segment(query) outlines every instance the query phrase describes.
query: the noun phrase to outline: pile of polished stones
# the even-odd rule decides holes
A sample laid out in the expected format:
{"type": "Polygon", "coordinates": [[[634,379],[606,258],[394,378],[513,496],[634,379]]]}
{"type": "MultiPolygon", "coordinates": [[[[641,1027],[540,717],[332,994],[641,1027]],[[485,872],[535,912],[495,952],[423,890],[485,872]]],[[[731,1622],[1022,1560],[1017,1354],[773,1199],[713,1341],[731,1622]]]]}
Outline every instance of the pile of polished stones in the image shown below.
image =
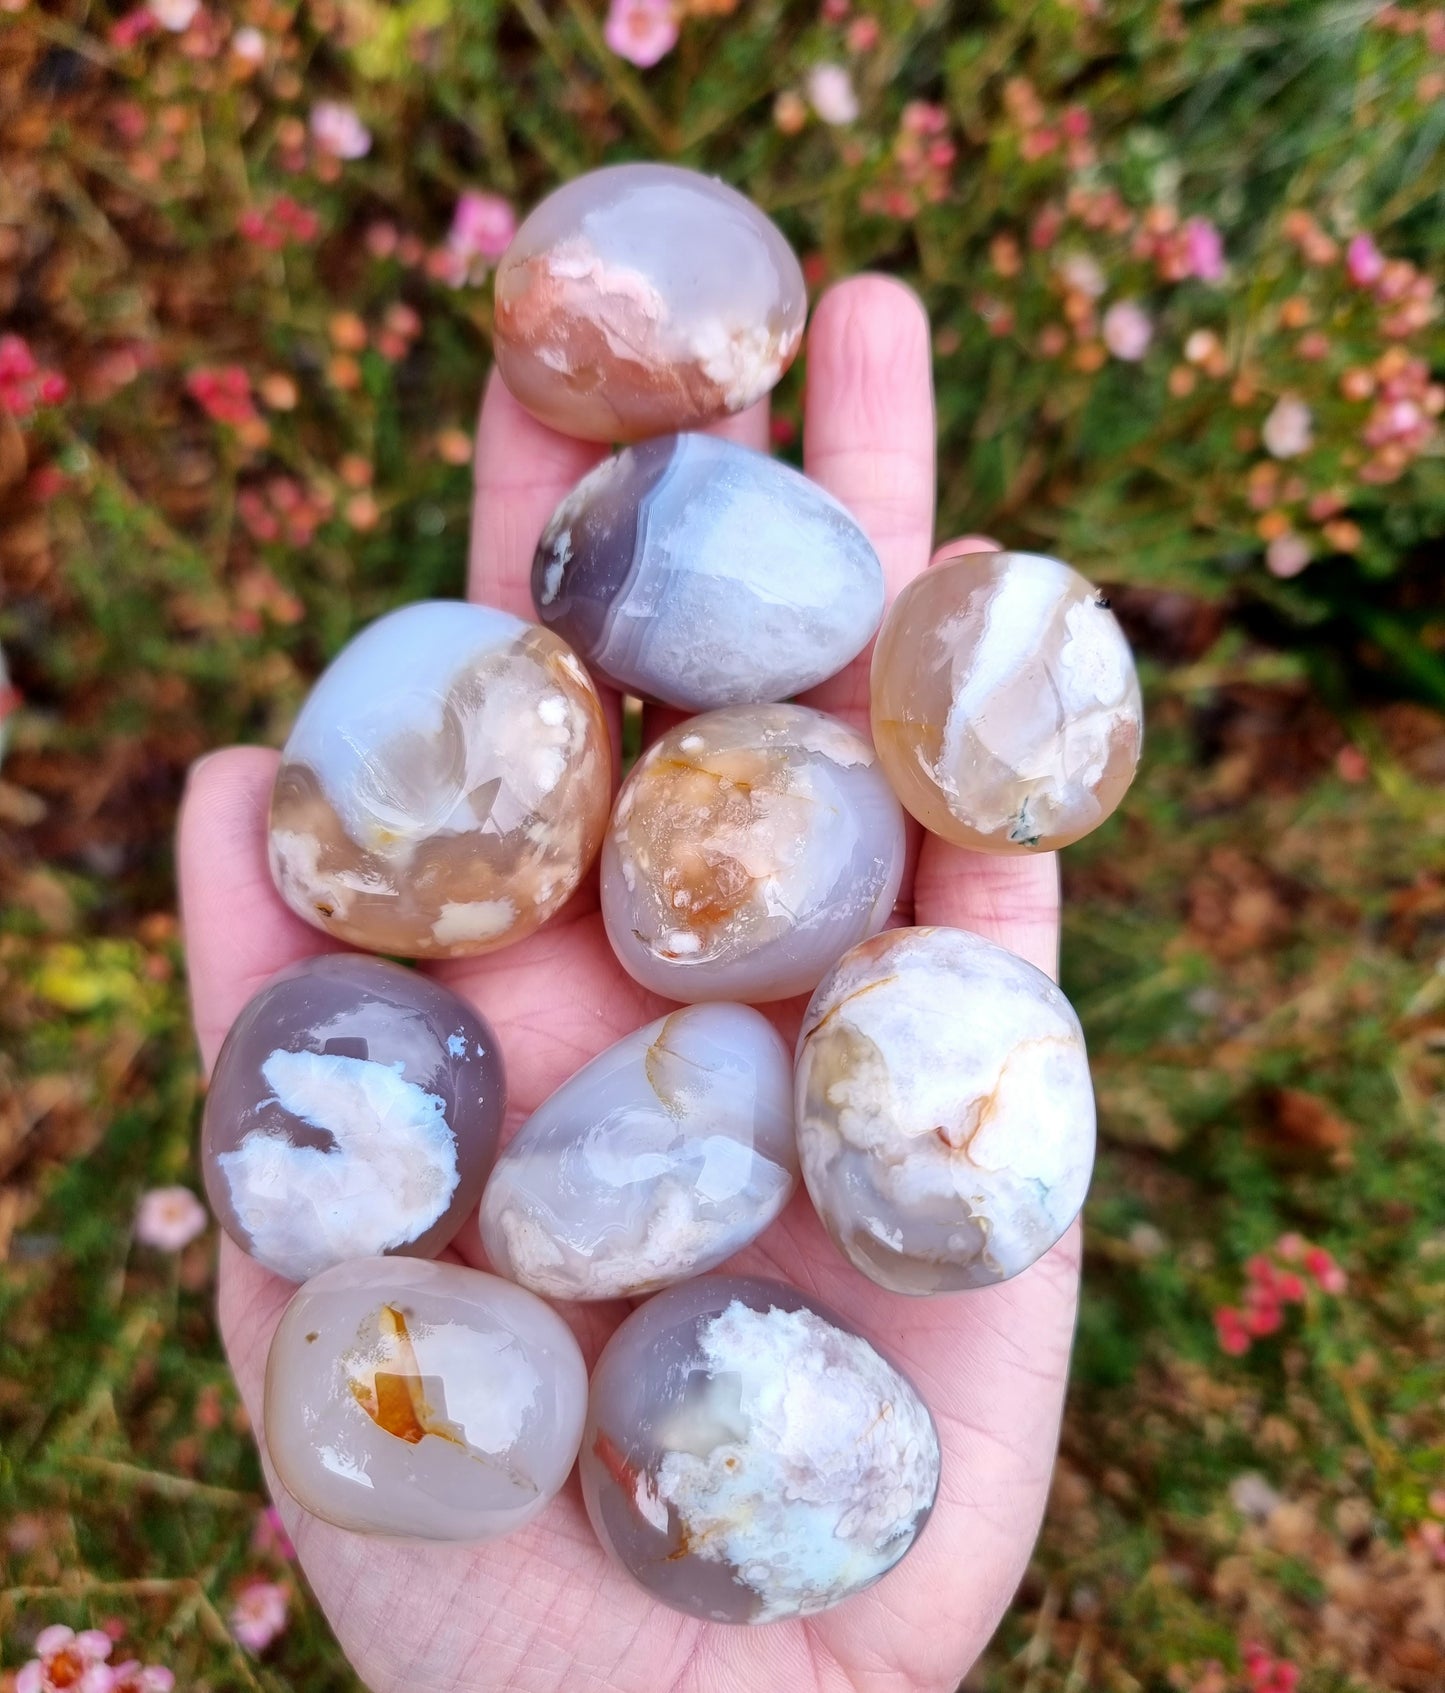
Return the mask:
{"type": "Polygon", "coordinates": [[[292,910],[348,946],[286,971],[244,1009],[221,1054],[205,1115],[208,1194],[227,1231],[252,1258],[299,1287],[269,1355],[265,1428],[277,1475],[301,1507],[352,1532],[465,1543],[513,1532],[544,1511],[579,1459],[585,1505],[604,1547],[659,1600],[706,1619],[758,1623],[823,1610],[882,1577],[914,1543],[933,1505],[941,1464],[935,1425],[914,1386],[847,1321],[780,1282],[711,1273],[775,1222],[802,1178],[829,1236],[859,1273],[900,1296],[985,1287],[1024,1271],[1063,1235],[1083,1202],[1093,1157],[1094,1107],[1080,1024],[1058,988],[1030,964],[960,929],[888,927],[905,869],[905,809],[938,837],[980,853],[1029,853],[1077,840],[1118,805],[1139,757],[1141,702],[1127,645],[1102,599],[1064,563],[1029,554],[976,554],[940,564],[905,588],[887,614],[880,559],[846,508],[792,468],[696,429],[765,396],[798,350],[807,306],[800,267],[777,228],[730,188],[673,167],[632,164],[580,178],[544,201],[522,227],[496,278],[496,359],[511,394],[552,428],[625,447],[588,474],[558,507],[534,554],[535,623],[480,604],[414,603],[364,629],[317,682],[286,745],[274,791],[269,840],[276,884],[292,910]],[[619,965],[657,1000],[658,1016],[581,1067],[497,1150],[505,1111],[504,1057],[488,1023],[437,979],[366,953],[436,961],[519,943],[564,909],[600,854],[600,914],[619,965]],[[595,683],[690,715],[648,746],[613,799],[613,735],[595,683]],[[874,639],[871,742],[844,721],[790,700],[841,672],[874,639]],[[590,1376],[569,1327],[547,1301],[634,1301],[590,1376]],[[794,1054],[759,1006],[811,993],[794,1054]],[[475,1223],[494,1275],[432,1260],[475,1223]]]}

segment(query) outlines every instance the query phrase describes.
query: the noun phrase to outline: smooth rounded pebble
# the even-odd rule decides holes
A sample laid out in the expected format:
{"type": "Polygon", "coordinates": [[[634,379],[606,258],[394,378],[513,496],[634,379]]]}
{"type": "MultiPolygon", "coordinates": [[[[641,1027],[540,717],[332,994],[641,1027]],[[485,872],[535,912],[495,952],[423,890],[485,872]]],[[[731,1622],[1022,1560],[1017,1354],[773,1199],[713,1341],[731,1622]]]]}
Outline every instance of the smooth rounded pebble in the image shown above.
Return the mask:
{"type": "Polygon", "coordinates": [[[825,490],[785,464],[731,442],[701,434],[682,434],[630,447],[593,469],[562,502],[540,540],[532,570],[532,595],[541,621],[569,642],[594,672],[624,691],[690,711],[788,699],[836,674],[866,646],[883,615],[884,583],[880,561],[859,524],[825,490]]]}
{"type": "Polygon", "coordinates": [[[756,1237],[778,1215],[794,1190],[797,1174],[790,1053],[764,1016],[746,1006],[718,1003],[686,1007],[639,1029],[584,1066],[526,1120],[496,1165],[481,1206],[480,1227],[489,1259],[497,1271],[550,1298],[582,1300],[637,1296],[714,1267],[756,1237]]]}
{"type": "Polygon", "coordinates": [[[904,587],[885,619],[871,660],[872,732],[879,757],[900,799],[927,829],[959,845],[995,854],[1062,848],[1093,830],[1116,808],[1132,781],[1142,746],[1142,701],[1130,648],[1104,597],[1070,566],[1041,555],[997,552],[969,554],[931,568],[904,587]]]}
{"type": "Polygon", "coordinates": [[[600,845],[610,797],[610,744],[597,693],[576,656],[555,634],[491,607],[435,600],[408,605],[368,626],[345,647],[315,684],[285,745],[272,799],[269,845],[273,877],[287,904],[310,923],[360,948],[410,957],[438,958],[490,951],[524,938],[558,910],[576,889],[600,845]]]}
{"type": "Polygon", "coordinates": [[[283,1314],[267,1359],[264,1414],[269,1456],[284,1487],[305,1509],[343,1529],[400,1538],[456,1542],[486,1541],[516,1531],[539,1515],[567,1479],[578,1449],[588,1391],[585,1365],[571,1330],[543,1300],[507,1281],[455,1265],[389,1258],[348,1260],[300,1287],[283,1314]]]}
{"type": "Polygon", "coordinates": [[[971,933],[948,928],[901,928],[881,934],[846,953],[813,994],[799,1035],[795,1097],[800,1157],[807,1188],[830,1235],[855,1267],[887,1289],[911,1295],[980,1287],[1008,1279],[1029,1267],[1060,1239],[1083,1205],[1095,1151],[1095,1106],[1082,1029],[1063,992],[1034,966],[971,933]]]}
{"type": "Polygon", "coordinates": [[[764,1623],[814,1614],[848,1599],[886,1574],[913,1546],[931,1511],[940,1475],[940,1448],[929,1411],[909,1381],[843,1320],[794,1288],[761,1279],[711,1276],[672,1287],[632,1312],[610,1340],[594,1371],[579,1470],[588,1513],[604,1547],[656,1599],[690,1615],[726,1623],[764,1623]]]}
{"type": "Polygon", "coordinates": [[[543,422],[565,434],[614,443],[699,426],[750,405],[770,391],[798,351],[806,315],[806,289],[800,265],[781,232],[745,197],[716,179],[671,165],[640,163],[608,167],[573,179],[544,199],[523,222],[498,269],[495,286],[494,345],[498,369],[511,393],[543,422]]]}
{"type": "Polygon", "coordinates": [[[208,1091],[202,1127],[202,1166],[210,1204],[228,1234],[251,1257],[289,1280],[302,1281],[341,1261],[390,1252],[432,1258],[448,1244],[477,1202],[494,1160],[506,1099],[503,1064],[496,1038],[484,1020],[448,989],[396,964],[343,952],[309,960],[272,979],[243,1009],[222,1047],[208,1091]]]}
{"type": "Polygon", "coordinates": [[[734,999],[757,1004],[809,991],[844,949],[882,927],[892,908],[904,870],[904,816],[864,738],[825,713],[792,704],[732,707],[688,720],[660,738],[642,757],[620,792],[602,855],[601,902],[608,936],[621,962],[644,987],[673,1000],[734,999]]]}

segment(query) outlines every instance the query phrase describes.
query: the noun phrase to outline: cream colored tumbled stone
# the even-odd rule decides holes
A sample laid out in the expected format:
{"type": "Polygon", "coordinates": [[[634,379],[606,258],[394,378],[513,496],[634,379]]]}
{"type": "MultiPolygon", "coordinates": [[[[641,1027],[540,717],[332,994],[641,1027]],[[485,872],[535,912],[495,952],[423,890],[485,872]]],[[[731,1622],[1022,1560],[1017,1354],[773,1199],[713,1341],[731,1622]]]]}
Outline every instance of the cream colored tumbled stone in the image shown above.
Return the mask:
{"type": "Polygon", "coordinates": [[[783,235],[757,207],[722,181],[676,166],[650,162],[618,165],[581,175],[553,192],[527,216],[498,268],[495,286],[494,343],[498,369],[511,393],[542,421],[567,434],[602,441],[625,441],[696,427],[749,406],[773,388],[801,344],[807,301],[802,269],[783,235]]]}
{"type": "Polygon", "coordinates": [[[497,1538],[532,1522],[560,1489],[573,1465],[585,1417],[587,1378],[581,1351],[567,1324],[541,1299],[508,1281],[457,1265],[387,1257],[347,1260],[304,1283],[287,1306],[272,1340],[266,1372],[265,1423],[268,1452],[282,1484],[303,1507],[337,1526],[357,1532],[412,1539],[471,1542],[497,1538]]]}
{"type": "Polygon", "coordinates": [[[316,683],[284,748],[272,799],[269,844],[273,877],[286,902],[307,921],[356,947],[411,957],[444,957],[490,951],[525,937],[559,909],[575,890],[601,844],[610,796],[610,744],[597,692],[570,647],[548,631],[492,607],[435,600],[408,605],[368,626],[345,647],[316,683]]]}
{"type": "Polygon", "coordinates": [[[808,1190],[833,1240],[859,1270],[893,1292],[920,1294],[984,1286],[1023,1272],[1059,1240],[1082,1206],[1091,1174],[1095,1140],[1095,1107],[1083,1035],[1073,1010],[1059,988],[1031,964],[969,932],[944,927],[889,930],[851,949],[820,984],[809,1005],[798,1041],[795,1100],[800,1158],[808,1190]]]}
{"type": "Polygon", "coordinates": [[[972,553],[938,564],[906,586],[885,618],[874,651],[871,676],[872,732],[879,759],[904,806],[934,834],[975,850],[1011,854],[1062,847],[1090,832],[1116,808],[1131,783],[1142,745],[1142,702],[1130,648],[1099,591],[1066,564],[1037,554],[972,553]]]}

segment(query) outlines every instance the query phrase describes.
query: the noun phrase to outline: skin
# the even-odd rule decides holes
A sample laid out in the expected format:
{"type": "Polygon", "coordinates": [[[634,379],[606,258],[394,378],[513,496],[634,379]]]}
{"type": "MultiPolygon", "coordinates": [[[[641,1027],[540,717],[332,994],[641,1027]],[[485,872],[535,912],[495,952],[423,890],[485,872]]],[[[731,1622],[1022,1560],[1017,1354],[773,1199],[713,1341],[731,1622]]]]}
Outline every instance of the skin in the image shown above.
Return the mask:
{"type": "MultiPolygon", "coordinates": [[[[914,1552],[866,1594],[812,1619],[751,1629],[701,1623],[656,1605],[600,1551],[573,1480],[538,1522],[506,1541],[477,1548],[389,1544],[345,1533],[305,1514],[271,1482],[307,1577],[352,1664],[374,1693],[729,1693],[779,1686],[796,1693],[949,1693],[986,1644],[1024,1571],[1041,1519],[1054,1458],[1075,1318],[1079,1263],[1078,1229],[1011,1283],[928,1301],[891,1295],[858,1275],[832,1247],[801,1191],[779,1221],[724,1270],[782,1278],[837,1307],[905,1369],[932,1409],[944,1446],[942,1486],[934,1515],[914,1552]]],[[[936,447],[928,322],[915,296],[894,281],[865,275],[837,285],[819,303],[809,332],[805,451],[806,471],[854,511],[882,556],[890,598],[930,563],[936,447]]],[[[207,1069],[244,1002],[279,969],[331,947],[274,893],[265,858],[266,810],[277,754],[240,747],[206,757],[192,772],[180,823],[180,877],[197,1035],[207,1069]]],[[[621,971],[602,932],[595,872],[562,914],[524,942],[492,956],[431,967],[491,1020],[506,1053],[511,1094],[507,1135],[584,1061],[668,1008],[621,971]]],[[[478,426],[469,594],[530,618],[529,573],[534,545],[555,504],[603,450],[553,433],[524,412],[493,376],[478,426]]],[[[979,856],[916,833],[895,921],[968,927],[1054,973],[1059,939],[1056,859],[979,856]]],[[[261,1399],[266,1350],[291,1288],[222,1242],[219,1303],[222,1334],[266,1461],[261,1399]]],[[[868,653],[807,698],[868,733],[868,653]]],[[[590,1365],[627,1307],[563,1305],[590,1365]]],[[[718,427],[734,439],[764,449],[769,429],[765,403],[718,427]]],[[[450,1249],[458,1261],[488,1268],[473,1223],[450,1249]]],[[[804,1001],[767,1008],[791,1043],[804,1001]]],[[[973,536],[941,548],[936,558],[995,545],[973,536]]],[[[677,719],[660,713],[648,736],[677,719]]],[[[616,733],[618,700],[606,701],[616,733]]]]}

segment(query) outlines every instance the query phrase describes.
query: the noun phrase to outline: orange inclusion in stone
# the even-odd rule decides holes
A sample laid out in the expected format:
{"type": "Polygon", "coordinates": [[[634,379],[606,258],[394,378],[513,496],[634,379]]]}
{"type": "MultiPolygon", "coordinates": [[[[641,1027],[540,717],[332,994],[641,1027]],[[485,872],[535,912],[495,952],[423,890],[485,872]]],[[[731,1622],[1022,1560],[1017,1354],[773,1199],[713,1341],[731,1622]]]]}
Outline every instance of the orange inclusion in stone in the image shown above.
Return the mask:
{"type": "Polygon", "coordinates": [[[392,1305],[384,1305],[377,1317],[390,1368],[378,1368],[369,1382],[353,1375],[349,1384],[355,1399],[383,1431],[414,1445],[430,1434],[463,1445],[452,1427],[439,1418],[425,1396],[422,1374],[403,1313],[392,1305]]]}

